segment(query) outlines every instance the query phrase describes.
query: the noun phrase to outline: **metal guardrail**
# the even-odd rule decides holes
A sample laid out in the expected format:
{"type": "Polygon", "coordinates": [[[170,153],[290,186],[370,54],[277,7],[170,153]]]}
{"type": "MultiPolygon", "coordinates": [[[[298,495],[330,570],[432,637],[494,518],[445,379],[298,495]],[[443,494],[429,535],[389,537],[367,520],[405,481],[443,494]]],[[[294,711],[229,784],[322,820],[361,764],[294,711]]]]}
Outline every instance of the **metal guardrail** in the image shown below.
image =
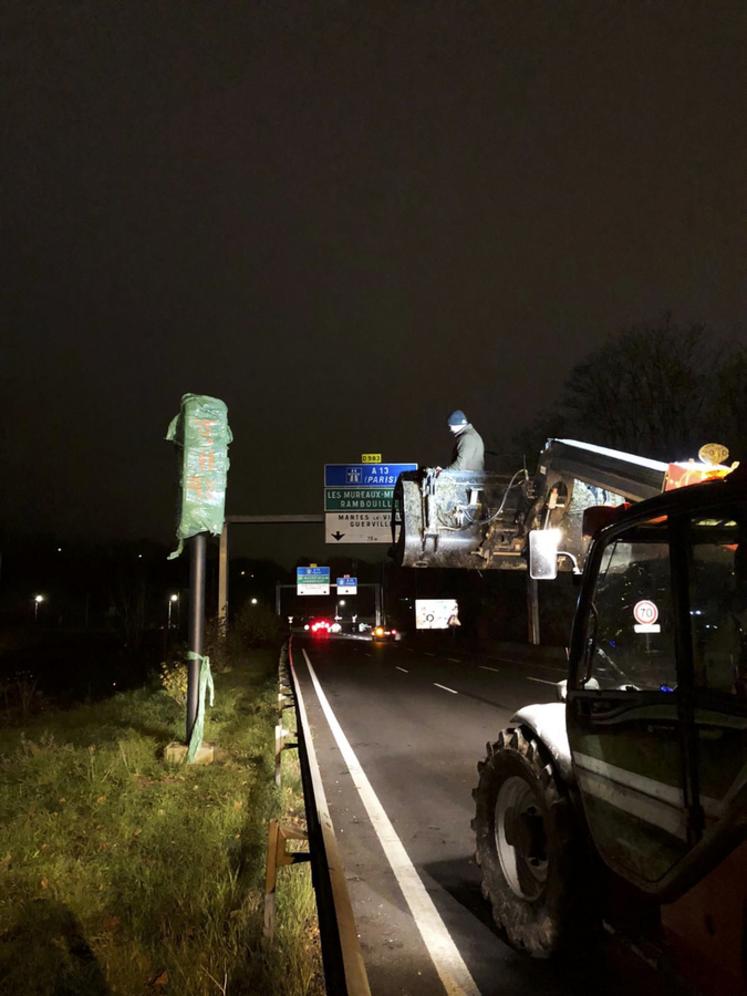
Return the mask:
{"type": "Polygon", "coordinates": [[[274,913],[275,878],[278,867],[310,860],[316,900],[326,988],[330,996],[370,996],[370,988],[359,942],[343,866],[325,794],[302,693],[293,662],[291,637],[281,653],[279,665],[278,722],[275,741],[276,781],[279,785],[281,752],[284,748],[297,747],[298,751],[305,806],[309,852],[288,853],[285,849],[285,839],[304,839],[302,834],[282,827],[274,821],[270,826],[268,850],[265,904],[265,933],[271,932],[274,913]],[[291,743],[284,740],[288,732],[283,725],[283,711],[294,707],[296,715],[296,742],[291,743]]]}

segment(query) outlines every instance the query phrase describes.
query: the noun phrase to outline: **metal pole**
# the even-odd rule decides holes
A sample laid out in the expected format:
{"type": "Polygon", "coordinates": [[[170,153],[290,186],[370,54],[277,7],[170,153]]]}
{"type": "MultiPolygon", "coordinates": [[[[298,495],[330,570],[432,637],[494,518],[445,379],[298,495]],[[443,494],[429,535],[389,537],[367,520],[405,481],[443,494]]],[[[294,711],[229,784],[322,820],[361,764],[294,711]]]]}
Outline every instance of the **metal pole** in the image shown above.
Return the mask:
{"type": "Polygon", "coordinates": [[[377,583],[374,585],[375,605],[375,626],[382,626],[381,611],[381,585],[377,583]]]}
{"type": "Polygon", "coordinates": [[[275,612],[278,617],[280,617],[281,607],[281,585],[276,583],[275,590],[275,612]]]}
{"type": "Polygon", "coordinates": [[[228,613],[228,522],[224,521],[220,539],[219,552],[218,595],[218,622],[220,635],[224,637],[227,631],[228,613]]]}
{"type": "MultiPolygon", "coordinates": [[[[383,620],[387,620],[386,605],[386,563],[382,561],[381,566],[381,611],[383,620]]],[[[383,621],[380,625],[384,625],[383,621]]]]}
{"type": "Polygon", "coordinates": [[[533,645],[540,645],[540,623],[539,606],[538,581],[535,579],[527,578],[528,636],[529,643],[533,645]]]}
{"type": "MultiPolygon", "coordinates": [[[[188,648],[193,654],[202,655],[204,648],[205,610],[206,542],[206,533],[200,533],[190,540],[190,606],[188,648]]],[[[200,661],[191,658],[188,662],[188,678],[186,724],[186,742],[189,742],[198,711],[199,669],[200,661]]]]}

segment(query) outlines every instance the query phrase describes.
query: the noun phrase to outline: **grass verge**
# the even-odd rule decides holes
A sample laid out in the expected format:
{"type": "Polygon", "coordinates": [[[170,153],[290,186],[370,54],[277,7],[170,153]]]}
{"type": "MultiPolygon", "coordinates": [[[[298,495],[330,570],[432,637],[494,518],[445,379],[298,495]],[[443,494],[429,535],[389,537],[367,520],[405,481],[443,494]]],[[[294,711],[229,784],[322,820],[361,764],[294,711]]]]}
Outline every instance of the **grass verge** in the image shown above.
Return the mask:
{"type": "Polygon", "coordinates": [[[323,991],[313,892],[307,865],[280,870],[276,937],[270,946],[261,943],[263,886],[267,820],[274,815],[302,822],[303,805],[297,766],[292,759],[285,760],[282,795],[273,783],[273,738],[278,658],[268,651],[251,651],[249,659],[216,676],[216,706],[208,712],[205,737],[220,748],[220,761],[208,767],[167,767],[161,758],[164,745],[183,736],[183,710],[163,692],[142,689],[71,710],[50,712],[0,731],[0,969],[4,994],[81,994],[170,992],[198,996],[217,993],[316,996],[323,991]]]}

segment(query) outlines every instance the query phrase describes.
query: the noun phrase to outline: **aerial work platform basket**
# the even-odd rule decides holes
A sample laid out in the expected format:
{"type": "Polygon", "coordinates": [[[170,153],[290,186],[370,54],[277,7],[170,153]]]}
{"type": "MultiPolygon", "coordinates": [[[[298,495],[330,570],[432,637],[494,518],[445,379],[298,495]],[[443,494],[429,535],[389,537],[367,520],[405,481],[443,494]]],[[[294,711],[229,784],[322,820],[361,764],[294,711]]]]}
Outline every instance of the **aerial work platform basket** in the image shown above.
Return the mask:
{"type": "Polygon", "coordinates": [[[440,472],[430,468],[400,475],[394,494],[393,524],[402,522],[394,547],[395,560],[402,566],[437,568],[470,568],[484,570],[525,570],[527,566],[527,543],[530,530],[554,528],[562,531],[564,549],[571,555],[561,566],[565,570],[584,562],[590,538],[583,533],[583,513],[588,507],[642,501],[669,489],[729,472],[729,468],[699,460],[677,465],[584,442],[549,438],[539,456],[536,472],[531,475],[524,467],[512,475],[479,471],[440,472]]]}

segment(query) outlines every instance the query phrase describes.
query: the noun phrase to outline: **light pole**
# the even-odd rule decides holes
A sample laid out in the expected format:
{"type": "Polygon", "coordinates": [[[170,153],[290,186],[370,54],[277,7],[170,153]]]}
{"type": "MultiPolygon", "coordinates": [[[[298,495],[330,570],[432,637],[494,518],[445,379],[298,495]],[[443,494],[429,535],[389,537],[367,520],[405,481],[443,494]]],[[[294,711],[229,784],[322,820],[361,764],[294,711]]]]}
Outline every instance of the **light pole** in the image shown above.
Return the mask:
{"type": "Polygon", "coordinates": [[[41,594],[34,595],[34,614],[35,624],[38,620],[38,616],[39,610],[40,605],[45,601],[45,596],[41,594]]]}
{"type": "Polygon", "coordinates": [[[178,605],[179,599],[179,594],[170,594],[168,601],[168,617],[167,628],[169,631],[172,627],[172,610],[175,605],[178,605]]]}

